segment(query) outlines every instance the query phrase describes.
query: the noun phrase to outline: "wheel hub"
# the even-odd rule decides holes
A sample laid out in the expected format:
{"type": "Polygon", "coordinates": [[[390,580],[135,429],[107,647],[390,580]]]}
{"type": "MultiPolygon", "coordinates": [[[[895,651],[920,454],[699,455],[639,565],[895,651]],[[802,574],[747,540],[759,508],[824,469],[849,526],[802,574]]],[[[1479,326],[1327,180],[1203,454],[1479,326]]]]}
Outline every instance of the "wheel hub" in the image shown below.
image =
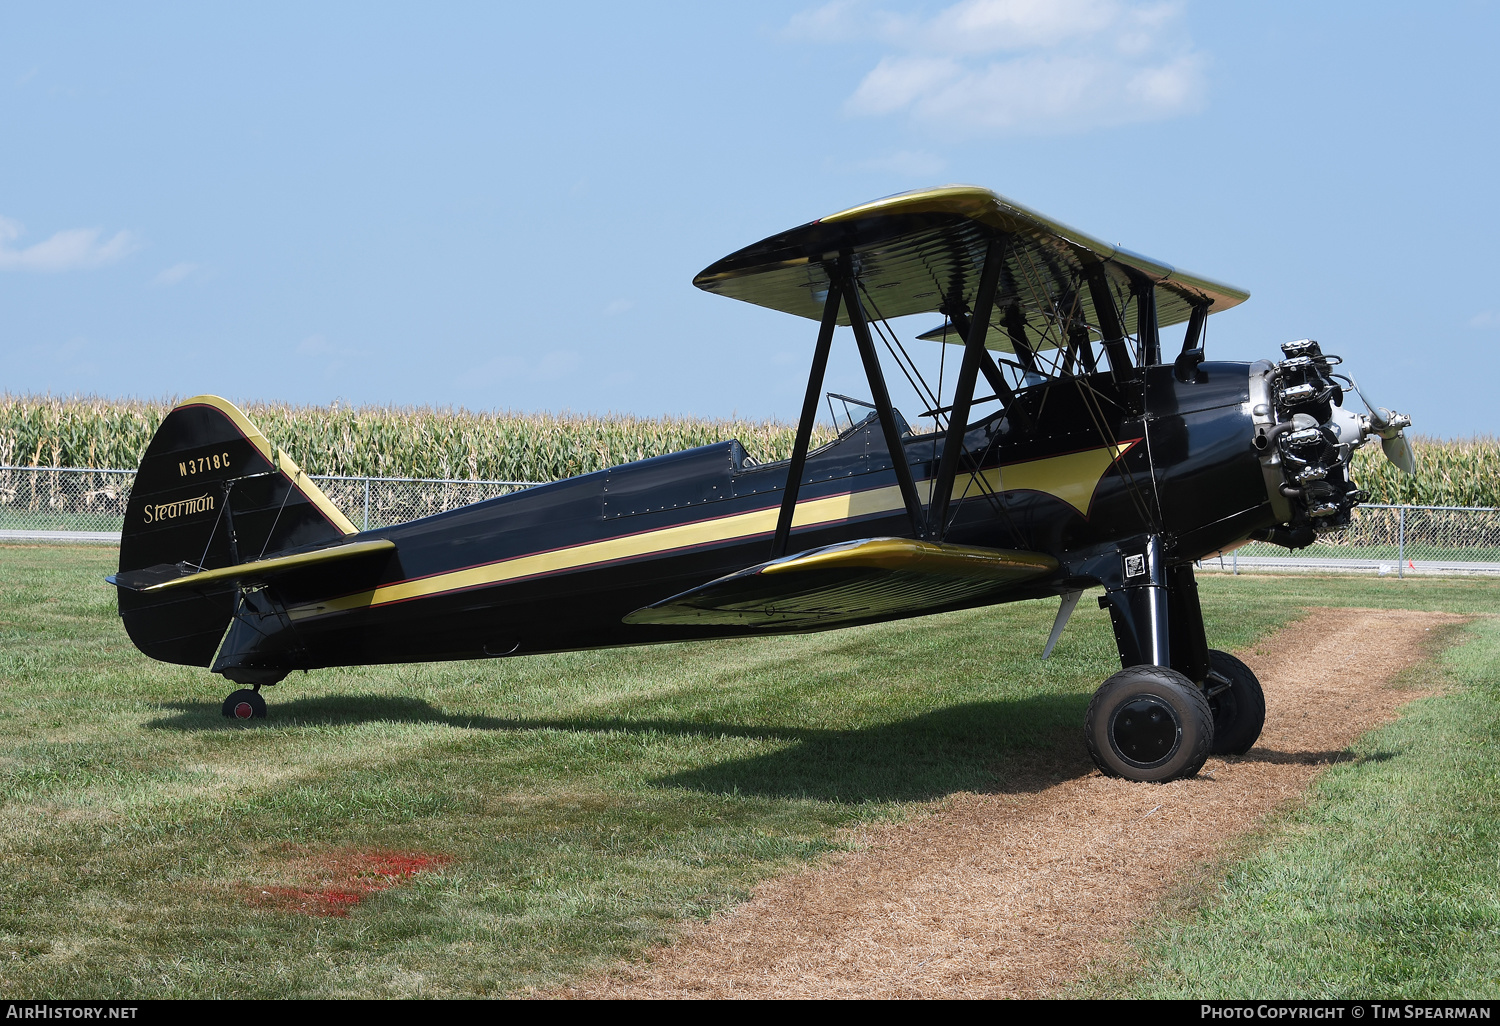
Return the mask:
{"type": "Polygon", "coordinates": [[[1111,745],[1122,759],[1142,767],[1150,767],[1163,763],[1175,753],[1181,742],[1181,726],[1174,711],[1168,702],[1154,695],[1141,695],[1120,706],[1111,719],[1108,731],[1111,745]]]}
{"type": "Polygon", "coordinates": [[[251,719],[254,715],[254,710],[250,703],[241,701],[234,708],[234,714],[237,719],[251,719]]]}

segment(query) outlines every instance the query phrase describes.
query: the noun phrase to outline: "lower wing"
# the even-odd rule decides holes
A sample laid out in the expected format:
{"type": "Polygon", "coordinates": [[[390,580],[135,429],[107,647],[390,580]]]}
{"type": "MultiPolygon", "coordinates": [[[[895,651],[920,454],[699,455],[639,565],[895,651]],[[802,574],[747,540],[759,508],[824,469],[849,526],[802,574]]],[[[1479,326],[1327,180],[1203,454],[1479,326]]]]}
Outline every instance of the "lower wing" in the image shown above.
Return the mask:
{"type": "Polygon", "coordinates": [[[870,538],[823,547],[753,566],[631,612],[623,620],[632,624],[671,624],[730,625],[773,629],[831,627],[930,611],[989,595],[998,596],[1023,583],[1055,573],[1059,564],[1052,556],[1034,552],[985,548],[894,538],[870,538]]]}

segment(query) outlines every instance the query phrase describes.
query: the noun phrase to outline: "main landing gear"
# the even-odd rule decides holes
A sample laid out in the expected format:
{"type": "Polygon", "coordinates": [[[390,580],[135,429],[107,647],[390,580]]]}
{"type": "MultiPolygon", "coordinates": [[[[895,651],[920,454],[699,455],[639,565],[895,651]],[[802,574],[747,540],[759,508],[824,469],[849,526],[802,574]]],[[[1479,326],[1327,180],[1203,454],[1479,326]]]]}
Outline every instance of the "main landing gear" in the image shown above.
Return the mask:
{"type": "Polygon", "coordinates": [[[1209,654],[1211,670],[1211,682],[1207,691],[1214,722],[1212,755],[1241,755],[1247,752],[1258,738],[1263,728],[1266,710],[1261,684],[1247,665],[1228,653],[1212,649],[1209,654]],[[1220,679],[1212,680],[1214,674],[1220,679]]]}
{"type": "Polygon", "coordinates": [[[1167,667],[1144,665],[1126,668],[1107,679],[1095,694],[1086,716],[1085,740],[1094,763],[1107,775],[1140,781],[1161,782],[1195,775],[1209,756],[1214,736],[1213,713],[1205,693],[1182,674],[1167,667]]]}
{"type": "Polygon", "coordinates": [[[1123,669],[1106,680],[1096,693],[1086,715],[1085,742],[1095,765],[1107,775],[1143,782],[1163,782],[1196,775],[1209,755],[1241,755],[1248,751],[1260,735],[1265,719],[1265,700],[1260,684],[1249,667],[1228,653],[1208,649],[1191,563],[1165,567],[1157,538],[1150,537],[1133,550],[1125,549],[1092,567],[1107,590],[1099,604],[1109,609],[1123,669]]]}
{"type": "Polygon", "coordinates": [[[234,691],[225,700],[222,707],[223,717],[244,721],[267,718],[267,705],[258,688],[252,689],[242,689],[234,691]]]}

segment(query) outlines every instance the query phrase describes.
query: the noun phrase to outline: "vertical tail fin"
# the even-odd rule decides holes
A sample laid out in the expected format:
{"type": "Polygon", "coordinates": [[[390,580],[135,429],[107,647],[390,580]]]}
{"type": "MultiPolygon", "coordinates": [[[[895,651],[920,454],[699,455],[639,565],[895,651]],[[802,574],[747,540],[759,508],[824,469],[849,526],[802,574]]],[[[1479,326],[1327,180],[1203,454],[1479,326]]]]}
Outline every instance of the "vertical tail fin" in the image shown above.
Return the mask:
{"type": "MultiPolygon", "coordinates": [[[[183,562],[208,569],[238,564],[290,549],[337,541],[358,531],[285,452],[273,447],[236,406],[217,396],[203,395],[179,403],[161,424],[144,454],[127,507],[119,554],[121,572],[183,562]]],[[[235,593],[230,586],[192,594],[155,596],[119,588],[120,611],[133,642],[144,653],[162,661],[208,666],[233,614],[235,593]]]]}

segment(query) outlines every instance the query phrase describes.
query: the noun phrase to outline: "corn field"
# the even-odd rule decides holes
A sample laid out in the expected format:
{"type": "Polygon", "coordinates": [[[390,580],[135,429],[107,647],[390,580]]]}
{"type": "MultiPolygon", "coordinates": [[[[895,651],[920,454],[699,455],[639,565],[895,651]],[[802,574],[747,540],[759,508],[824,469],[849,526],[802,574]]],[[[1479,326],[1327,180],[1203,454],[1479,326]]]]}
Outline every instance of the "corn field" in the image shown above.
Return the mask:
{"type": "MultiPolygon", "coordinates": [[[[757,460],[770,461],[790,456],[796,426],[772,421],[469,412],[462,409],[320,406],[255,403],[240,406],[273,444],[285,449],[308,473],[329,475],[527,481],[547,481],[736,437],[757,460]]],[[[0,465],[134,469],[155,430],[176,400],[158,402],[4,395],[0,395],[0,465]]],[[[832,427],[821,425],[814,435],[815,445],[834,437],[832,427]]]]}
{"type": "Polygon", "coordinates": [[[1353,478],[1368,495],[1371,503],[1394,505],[1465,506],[1500,507],[1500,436],[1482,436],[1461,440],[1437,440],[1414,436],[1412,440],[1418,466],[1416,475],[1407,476],[1386,460],[1377,443],[1372,442],[1355,454],[1353,478]]]}
{"type": "MultiPolygon", "coordinates": [[[[548,481],[737,436],[755,458],[767,461],[790,456],[795,426],[769,421],[469,412],[462,409],[297,406],[260,402],[242,407],[253,422],[311,473],[356,476],[548,481]]],[[[0,465],[133,468],[172,402],[19,396],[0,394],[0,465]]],[[[1393,468],[1373,443],[1356,455],[1354,476],[1374,504],[1411,505],[1500,506],[1500,438],[1489,436],[1453,441],[1413,438],[1420,473],[1409,478],[1393,468]]],[[[832,426],[818,425],[814,445],[833,437],[832,426]]]]}

